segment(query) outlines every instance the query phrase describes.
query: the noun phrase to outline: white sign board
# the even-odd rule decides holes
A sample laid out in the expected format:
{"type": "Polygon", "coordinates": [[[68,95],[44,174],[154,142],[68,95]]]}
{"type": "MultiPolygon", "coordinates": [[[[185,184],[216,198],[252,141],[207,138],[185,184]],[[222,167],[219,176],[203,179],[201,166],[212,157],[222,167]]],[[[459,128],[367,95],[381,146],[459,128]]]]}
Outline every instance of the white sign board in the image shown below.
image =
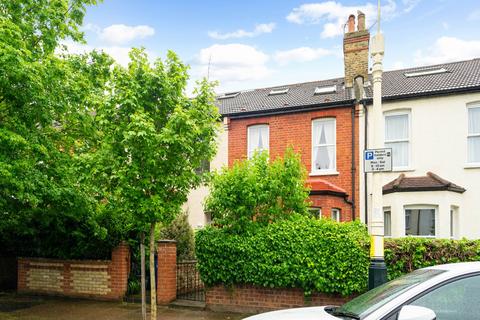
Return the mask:
{"type": "Polygon", "coordinates": [[[392,171],[392,148],[383,148],[381,149],[370,149],[364,151],[364,164],[365,172],[388,172],[392,171]]]}

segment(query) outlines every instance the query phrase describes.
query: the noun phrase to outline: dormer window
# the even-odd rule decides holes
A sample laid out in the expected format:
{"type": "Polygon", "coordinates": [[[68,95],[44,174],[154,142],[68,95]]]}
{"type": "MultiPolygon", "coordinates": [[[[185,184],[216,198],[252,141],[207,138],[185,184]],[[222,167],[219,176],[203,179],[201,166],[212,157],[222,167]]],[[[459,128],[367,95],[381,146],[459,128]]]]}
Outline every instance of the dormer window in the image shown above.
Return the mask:
{"type": "Polygon", "coordinates": [[[314,95],[318,95],[331,93],[335,93],[337,90],[337,86],[335,85],[332,86],[318,87],[315,88],[314,95]]]}
{"type": "Polygon", "coordinates": [[[417,77],[430,75],[446,73],[449,71],[444,68],[437,68],[433,69],[429,69],[416,71],[409,72],[406,72],[404,73],[405,77],[409,78],[412,77],[417,77]]]}
{"type": "Polygon", "coordinates": [[[269,93],[269,95],[277,95],[286,94],[288,92],[289,88],[279,88],[275,89],[272,89],[269,93]]]}
{"type": "Polygon", "coordinates": [[[219,99],[226,99],[233,98],[239,95],[241,93],[239,92],[232,92],[228,93],[225,93],[222,95],[217,98],[219,99]]]}

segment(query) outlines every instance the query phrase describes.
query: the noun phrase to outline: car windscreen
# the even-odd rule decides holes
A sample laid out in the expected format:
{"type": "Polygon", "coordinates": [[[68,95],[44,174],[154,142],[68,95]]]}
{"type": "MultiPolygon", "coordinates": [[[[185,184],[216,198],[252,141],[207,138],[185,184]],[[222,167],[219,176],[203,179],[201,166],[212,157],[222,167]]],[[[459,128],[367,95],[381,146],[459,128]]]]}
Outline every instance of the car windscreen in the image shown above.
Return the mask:
{"type": "Polygon", "coordinates": [[[363,294],[346,303],[336,310],[341,313],[357,314],[361,319],[384,305],[398,296],[402,293],[422,282],[426,281],[446,271],[443,270],[431,269],[420,269],[386,283],[363,294]]]}

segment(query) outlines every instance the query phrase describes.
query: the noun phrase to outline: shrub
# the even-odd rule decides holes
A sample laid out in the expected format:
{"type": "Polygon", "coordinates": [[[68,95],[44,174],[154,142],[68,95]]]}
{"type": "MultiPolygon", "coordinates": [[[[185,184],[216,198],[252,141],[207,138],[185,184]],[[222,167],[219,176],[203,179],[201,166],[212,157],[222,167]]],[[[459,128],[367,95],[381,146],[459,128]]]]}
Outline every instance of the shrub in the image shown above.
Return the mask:
{"type": "Polygon", "coordinates": [[[365,227],[359,223],[338,223],[328,220],[318,220],[298,215],[291,215],[290,219],[286,219],[257,228],[253,228],[242,234],[232,233],[226,228],[207,227],[196,234],[196,251],[201,278],[207,286],[219,284],[229,285],[240,284],[249,284],[266,287],[287,287],[304,288],[306,296],[313,291],[346,295],[362,291],[366,288],[369,262],[368,249],[368,235],[365,227]]]}
{"type": "Polygon", "coordinates": [[[258,224],[266,224],[286,217],[292,213],[307,214],[309,190],[305,185],[306,171],[300,162],[300,156],[295,154],[290,147],[282,158],[278,157],[273,161],[269,161],[266,153],[257,154],[250,160],[236,162],[232,168],[225,168],[219,173],[213,175],[210,187],[210,194],[206,200],[205,209],[211,214],[213,223],[219,226],[227,226],[233,231],[241,232],[254,221],[258,224]]]}
{"type": "Polygon", "coordinates": [[[160,231],[160,237],[163,239],[169,239],[177,241],[177,256],[178,260],[191,260],[195,258],[195,243],[194,232],[190,225],[188,221],[188,213],[183,213],[178,215],[172,223],[168,226],[164,228],[160,231]]]}
{"type": "Polygon", "coordinates": [[[406,237],[397,239],[387,239],[385,242],[385,259],[387,266],[389,280],[393,279],[401,275],[412,271],[421,268],[439,264],[452,263],[464,261],[476,261],[480,260],[480,240],[465,240],[430,239],[406,237]]]}

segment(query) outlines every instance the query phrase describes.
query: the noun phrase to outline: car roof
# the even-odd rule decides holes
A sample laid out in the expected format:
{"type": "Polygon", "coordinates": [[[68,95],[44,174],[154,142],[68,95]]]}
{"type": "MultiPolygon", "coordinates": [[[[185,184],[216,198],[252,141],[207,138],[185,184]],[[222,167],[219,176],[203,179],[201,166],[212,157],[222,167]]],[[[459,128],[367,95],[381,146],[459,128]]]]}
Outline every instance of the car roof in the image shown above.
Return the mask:
{"type": "Polygon", "coordinates": [[[458,273],[480,272],[480,261],[476,261],[472,262],[463,262],[447,264],[433,266],[431,267],[426,268],[428,269],[432,269],[450,271],[458,273]]]}

